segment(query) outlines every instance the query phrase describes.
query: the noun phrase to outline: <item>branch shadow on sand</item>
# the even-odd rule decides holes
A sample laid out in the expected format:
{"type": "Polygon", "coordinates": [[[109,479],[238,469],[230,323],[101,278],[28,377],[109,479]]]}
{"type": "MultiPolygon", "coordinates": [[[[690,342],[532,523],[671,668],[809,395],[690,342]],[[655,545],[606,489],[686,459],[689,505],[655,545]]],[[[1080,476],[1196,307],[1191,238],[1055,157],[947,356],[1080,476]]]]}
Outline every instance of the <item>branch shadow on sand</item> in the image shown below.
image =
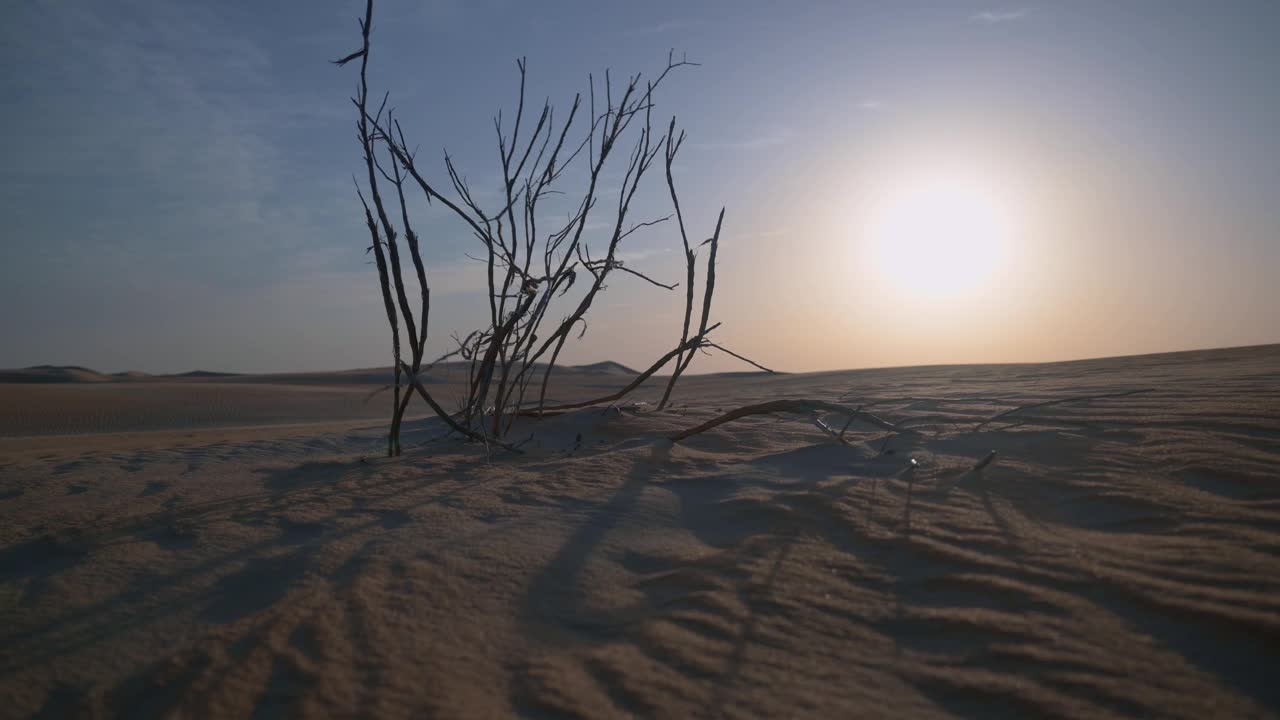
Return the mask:
{"type": "MultiPolygon", "coordinates": [[[[666,463],[659,450],[637,462],[617,492],[572,533],[531,584],[521,612],[526,634],[550,647],[516,672],[512,705],[532,714],[654,713],[673,709],[653,704],[659,689],[692,677],[700,704],[680,711],[706,715],[748,716],[766,711],[741,699],[742,691],[770,681],[761,660],[779,652],[805,658],[827,651],[826,663],[912,687],[922,701],[955,714],[1015,717],[1045,713],[1142,715],[1187,700],[1191,687],[1207,698],[1233,692],[1240,708],[1274,707],[1280,698],[1266,676],[1275,628],[1261,615],[1198,599],[1211,591],[1197,571],[1180,571],[1173,556],[1135,572],[1118,564],[1124,555],[1142,559],[1179,525],[1166,501],[1109,481],[1096,489],[1076,469],[1094,452],[1116,452],[1076,436],[1065,443],[1071,454],[1039,454],[1063,469],[1029,473],[1023,462],[981,471],[954,464],[917,473],[904,467],[905,457],[856,461],[838,445],[813,446],[755,459],[736,472],[692,473],[666,463]],[[621,551],[608,537],[654,495],[674,494],[679,509],[673,525],[697,538],[705,551],[677,556],[643,549],[621,551]],[[637,601],[611,606],[587,583],[589,565],[611,559],[633,574],[637,601]],[[557,684],[556,674],[590,678],[605,705],[592,705],[557,684]],[[836,569],[815,586],[812,564],[816,556],[836,569]],[[855,646],[824,645],[823,633],[861,638],[855,646]],[[1100,532],[1110,534],[1126,552],[1114,557],[1100,532]],[[752,471],[769,466],[792,470],[791,478],[752,471]],[[676,642],[672,627],[697,641],[676,642]]],[[[1042,448],[1061,443],[1053,434],[1012,432],[938,442],[932,449],[980,459],[993,442],[1014,459],[1028,438],[1042,448]]],[[[1225,577],[1214,581],[1234,593],[1225,577]]]]}
{"type": "MultiPolygon", "coordinates": [[[[106,689],[62,684],[45,693],[37,717],[70,717],[89,706],[119,717],[164,717],[200,709],[250,663],[256,674],[242,717],[286,717],[314,699],[326,669],[355,677],[354,707],[379,708],[379,678],[389,664],[385,615],[412,610],[423,623],[487,618],[510,623],[520,655],[484,656],[509,682],[505,707],[529,716],[843,716],[841,702],[955,716],[1148,716],[1183,707],[1188,717],[1225,698],[1236,715],[1280,705],[1269,672],[1280,625],[1271,613],[1270,579],[1248,573],[1270,550],[1244,542],[1276,519],[1270,504],[1220,498],[1150,477],[1165,470],[1116,448],[1115,438],[1017,431],[943,437],[891,455],[823,442],[787,449],[739,442],[774,429],[763,424],[679,446],[621,423],[583,444],[570,417],[556,440],[573,450],[493,463],[478,449],[449,459],[377,465],[342,461],[259,468],[259,492],[34,539],[0,550],[0,582],[21,588],[26,624],[0,629],[0,680],[32,665],[68,662],[87,648],[104,648],[163,622],[191,618],[199,643],[166,647],[177,654],[138,667],[106,689]],[[86,565],[135,543],[188,557],[179,569],[137,571],[126,590],[40,615],[40,603],[86,565]],[[339,624],[347,666],[316,665],[316,632],[339,624]],[[321,620],[303,612],[317,594],[339,608],[321,620]],[[1002,458],[981,473],[970,469],[991,448],[1002,458]],[[929,461],[909,472],[908,451],[929,461]],[[488,558],[506,563],[489,574],[488,558]],[[497,578],[510,590],[490,593],[497,578]]],[[[415,653],[485,654],[465,642],[444,652],[434,645],[393,658],[413,665],[415,653]]]]}
{"type": "MultiPolygon", "coordinates": [[[[742,677],[756,646],[777,648],[777,640],[761,628],[774,625],[788,614],[788,606],[778,599],[789,559],[798,544],[817,541],[834,543],[852,553],[851,532],[831,516],[830,504],[839,503],[861,482],[880,482],[900,463],[880,463],[866,476],[835,475],[847,466],[847,449],[823,444],[756,459],[756,465],[801,468],[801,477],[775,481],[736,474],[668,477],[671,446],[660,440],[647,457],[636,461],[622,485],[565,540],[556,554],[535,577],[523,602],[522,623],[529,635],[571,654],[588,656],[582,663],[616,711],[648,715],[658,711],[626,669],[591,654],[597,650],[626,643],[637,647],[645,659],[683,677],[693,677],[708,690],[698,714],[717,716],[727,713],[735,703],[735,690],[752,680],[742,677]],[[710,551],[694,559],[627,550],[619,562],[639,578],[634,587],[644,598],[622,607],[600,608],[592,588],[584,587],[587,567],[605,546],[607,536],[628,522],[650,488],[657,493],[671,493],[680,501],[676,526],[691,533],[710,551]],[[668,624],[710,639],[717,649],[709,652],[673,645],[655,627],[668,624]]],[[[560,663],[553,657],[533,660],[516,674],[511,700],[516,709],[533,714],[592,714],[559,688],[546,663],[560,663]]],[[[896,520],[899,532],[908,532],[910,504],[905,518],[896,520]]]]}
{"type": "MultiPolygon", "coordinates": [[[[171,572],[139,571],[132,576],[127,589],[21,627],[12,627],[0,634],[0,678],[35,665],[58,663],[93,645],[106,645],[171,616],[190,617],[207,628],[238,626],[254,618],[267,617],[310,578],[328,576],[317,560],[354,537],[391,530],[403,523],[406,511],[374,508],[425,484],[418,478],[376,477],[374,465],[340,460],[260,469],[262,492],[200,503],[87,529],[77,528],[15,545],[0,552],[3,581],[24,585],[23,608],[36,610],[47,585],[102,552],[141,543],[181,552],[201,549],[201,560],[171,572]],[[208,552],[207,533],[225,528],[259,539],[224,551],[208,552]]],[[[103,707],[118,717],[162,717],[173,711],[213,659],[198,649],[188,649],[175,658],[158,661],[106,690],[64,683],[50,690],[37,717],[69,717],[91,705],[103,707]]],[[[275,674],[264,697],[296,696],[275,674]]],[[[250,650],[237,643],[225,651],[232,666],[250,650]]],[[[352,562],[359,562],[359,549],[333,576],[352,575],[352,562]]]]}

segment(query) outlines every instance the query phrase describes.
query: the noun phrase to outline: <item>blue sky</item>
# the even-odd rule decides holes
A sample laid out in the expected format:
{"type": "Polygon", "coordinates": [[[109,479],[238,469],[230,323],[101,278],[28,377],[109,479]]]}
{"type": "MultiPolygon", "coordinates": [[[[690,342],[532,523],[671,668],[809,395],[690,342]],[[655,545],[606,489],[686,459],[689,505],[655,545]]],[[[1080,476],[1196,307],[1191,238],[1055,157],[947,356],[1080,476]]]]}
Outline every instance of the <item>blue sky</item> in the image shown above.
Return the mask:
{"type": "MultiPolygon", "coordinates": [[[[529,56],[531,96],[567,103],[591,72],[659,71],[670,47],[703,64],[676,74],[658,98],[663,117],[675,112],[690,135],[677,178],[694,227],[709,229],[721,204],[728,207],[716,318],[726,321],[721,341],[770,364],[793,370],[925,363],[1042,360],[1280,341],[1276,271],[1280,266],[1280,82],[1280,5],[1269,2],[1071,2],[1005,5],[963,1],[810,3],[400,2],[377,3],[372,82],[387,91],[425,158],[448,147],[477,186],[496,185],[491,116],[514,100],[516,56],[529,56]],[[977,293],[931,302],[891,271],[866,265],[855,250],[861,202],[896,166],[961,155],[981,173],[997,167],[1030,219],[1015,261],[977,293]]],[[[361,2],[256,3],[149,0],[109,2],[19,2],[7,3],[0,29],[0,96],[3,102],[0,268],[0,367],[72,362],[112,371],[335,369],[388,363],[388,337],[351,176],[360,169],[351,105],[356,73],[326,63],[356,48],[361,2]]],[[[605,295],[587,338],[566,353],[570,362],[614,359],[637,366],[671,345],[679,298],[618,279],[605,295]]],[[[466,330],[481,319],[471,238],[438,210],[418,206],[437,300],[432,348],[445,349],[448,329],[466,330]]],[[[629,250],[637,266],[677,280],[682,271],[668,231],[638,235],[629,250]]],[[[708,359],[701,369],[735,369],[732,361],[708,359]]]]}

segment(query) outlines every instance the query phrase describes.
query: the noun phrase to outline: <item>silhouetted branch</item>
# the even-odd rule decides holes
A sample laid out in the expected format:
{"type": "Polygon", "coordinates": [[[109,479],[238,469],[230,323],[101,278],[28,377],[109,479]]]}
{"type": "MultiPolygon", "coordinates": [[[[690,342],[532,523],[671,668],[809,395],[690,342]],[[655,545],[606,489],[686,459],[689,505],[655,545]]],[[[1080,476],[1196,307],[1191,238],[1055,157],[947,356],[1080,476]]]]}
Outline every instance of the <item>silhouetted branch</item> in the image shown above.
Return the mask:
{"type": "Polygon", "coordinates": [[[366,52],[365,48],[356,51],[345,57],[338,60],[331,61],[334,65],[343,66],[355,59],[363,57],[366,52]]]}
{"type": "Polygon", "coordinates": [[[777,374],[777,372],[730,350],[716,343],[707,342],[705,345],[719,350],[729,355],[745,362],[765,372],[772,374],[777,374]]]}
{"type": "Polygon", "coordinates": [[[665,284],[651,278],[637,271],[624,266],[621,262],[614,264],[613,268],[638,277],[658,287],[673,291],[680,283],[670,284],[665,284]]]}

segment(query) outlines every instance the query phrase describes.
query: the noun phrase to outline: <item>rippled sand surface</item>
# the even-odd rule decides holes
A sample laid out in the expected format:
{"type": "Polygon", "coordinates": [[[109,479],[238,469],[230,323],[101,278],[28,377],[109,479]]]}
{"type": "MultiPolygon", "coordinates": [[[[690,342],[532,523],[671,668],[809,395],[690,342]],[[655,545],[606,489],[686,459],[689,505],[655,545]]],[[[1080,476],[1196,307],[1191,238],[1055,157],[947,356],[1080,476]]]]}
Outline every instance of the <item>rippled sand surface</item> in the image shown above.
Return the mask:
{"type": "MultiPolygon", "coordinates": [[[[410,422],[401,461],[369,461],[382,449],[384,397],[367,404],[368,384],[240,382],[155,384],[152,396],[128,395],[143,384],[52,385],[0,393],[0,715],[53,717],[762,717],[1276,717],[1280,710],[1274,667],[1280,666],[1280,346],[1039,365],[930,367],[781,376],[733,375],[688,378],[668,412],[587,409],[520,427],[525,455],[494,453],[444,437],[435,419],[410,422]],[[750,416],[674,444],[666,436],[737,406],[782,398],[813,398],[859,406],[919,432],[897,435],[856,423],[839,444],[801,416],[750,416]],[[38,394],[60,412],[13,410],[38,394]]],[[[578,378],[573,394],[603,381],[578,378]]],[[[638,398],[655,400],[661,388],[649,385],[638,398]]]]}

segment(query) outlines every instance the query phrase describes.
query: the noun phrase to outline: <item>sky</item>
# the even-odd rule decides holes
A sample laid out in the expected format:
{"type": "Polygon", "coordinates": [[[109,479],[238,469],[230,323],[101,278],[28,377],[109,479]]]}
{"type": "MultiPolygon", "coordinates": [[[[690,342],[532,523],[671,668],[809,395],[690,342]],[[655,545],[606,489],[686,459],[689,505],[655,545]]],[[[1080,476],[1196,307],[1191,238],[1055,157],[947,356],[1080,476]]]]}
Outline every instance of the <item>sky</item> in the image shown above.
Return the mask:
{"type": "MultiPolygon", "coordinates": [[[[675,170],[692,235],[706,237],[725,206],[713,320],[724,321],[716,341],[767,365],[789,371],[949,363],[1042,361],[1280,342],[1280,82],[1280,3],[1270,2],[1087,1],[1005,5],[963,0],[852,2],[559,2],[382,0],[375,7],[371,83],[389,96],[422,162],[447,187],[441,153],[447,147],[477,189],[499,187],[492,116],[515,103],[517,56],[529,58],[529,95],[565,108],[591,73],[658,73],[672,48],[701,65],[678,70],[659,90],[655,112],[664,124],[674,113],[689,136],[675,170]],[[898,215],[912,228],[913,245],[883,228],[898,215]]],[[[361,167],[351,103],[357,71],[328,63],[357,48],[362,1],[254,2],[15,0],[0,10],[0,216],[0,367],[73,363],[101,370],[271,372],[387,365],[391,343],[352,177],[361,167]]],[[[609,281],[583,339],[565,348],[564,361],[644,365],[676,344],[683,297],[622,275],[609,281]]],[[[449,349],[449,334],[482,324],[486,306],[475,238],[437,206],[414,203],[434,294],[431,352],[449,349]]],[[[629,265],[670,283],[683,278],[678,234],[669,222],[628,238],[623,249],[629,265]]],[[[700,357],[693,371],[743,370],[732,357],[700,357]]],[[[663,216],[658,185],[641,211],[663,216]]]]}

